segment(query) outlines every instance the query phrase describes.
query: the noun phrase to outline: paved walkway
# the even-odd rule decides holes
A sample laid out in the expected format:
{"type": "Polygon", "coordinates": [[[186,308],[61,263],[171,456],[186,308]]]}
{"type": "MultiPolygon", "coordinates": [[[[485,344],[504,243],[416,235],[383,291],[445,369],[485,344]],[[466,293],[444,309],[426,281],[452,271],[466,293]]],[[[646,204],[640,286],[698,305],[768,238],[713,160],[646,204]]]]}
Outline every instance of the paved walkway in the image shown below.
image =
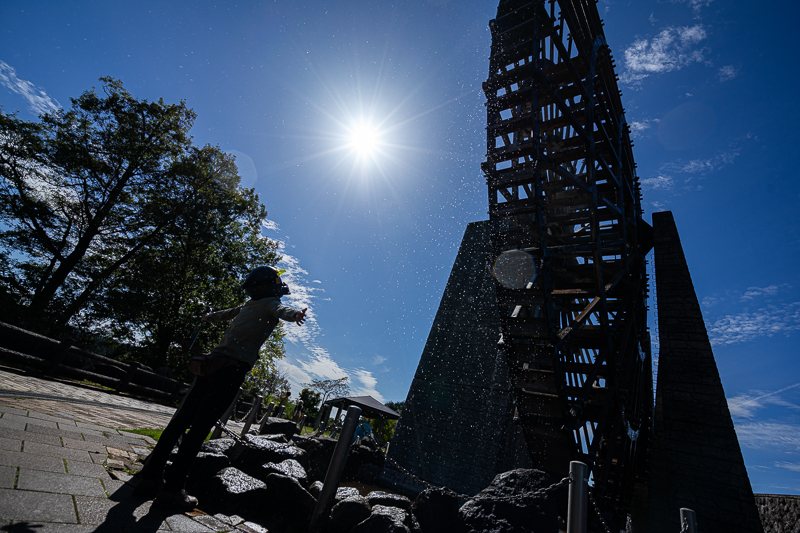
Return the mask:
{"type": "Polygon", "coordinates": [[[151,502],[132,497],[132,487],[125,482],[131,476],[107,467],[110,461],[123,461],[129,464],[144,458],[154,443],[153,439],[125,431],[136,428],[164,428],[175,409],[127,397],[73,385],[59,381],[50,381],[0,368],[0,531],[48,533],[55,532],[111,532],[116,533],[170,531],[192,532],[225,531],[267,531],[257,525],[224,515],[211,516],[201,512],[170,514],[151,507],[151,502]]]}

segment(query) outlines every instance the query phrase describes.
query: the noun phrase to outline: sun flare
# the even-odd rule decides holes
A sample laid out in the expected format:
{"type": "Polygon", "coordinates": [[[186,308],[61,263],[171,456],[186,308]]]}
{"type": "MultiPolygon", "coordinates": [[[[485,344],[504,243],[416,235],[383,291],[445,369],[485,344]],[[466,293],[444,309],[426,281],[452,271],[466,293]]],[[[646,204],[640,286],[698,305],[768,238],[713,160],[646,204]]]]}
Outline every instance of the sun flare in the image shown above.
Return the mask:
{"type": "Polygon", "coordinates": [[[362,157],[370,156],[374,156],[380,146],[380,138],[381,134],[379,130],[371,124],[364,122],[360,122],[349,129],[349,147],[362,157]]]}

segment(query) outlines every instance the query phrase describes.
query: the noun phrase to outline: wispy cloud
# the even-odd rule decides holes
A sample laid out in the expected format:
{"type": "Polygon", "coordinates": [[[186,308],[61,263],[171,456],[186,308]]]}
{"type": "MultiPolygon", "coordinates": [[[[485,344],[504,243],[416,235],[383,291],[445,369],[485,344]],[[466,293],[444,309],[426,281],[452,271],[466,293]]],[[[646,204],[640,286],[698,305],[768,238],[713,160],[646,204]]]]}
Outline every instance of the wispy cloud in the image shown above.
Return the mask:
{"type": "Polygon", "coordinates": [[[372,363],[374,365],[379,365],[385,362],[388,358],[384,356],[378,355],[376,355],[373,360],[372,363]]]}
{"type": "Polygon", "coordinates": [[[687,161],[678,161],[665,165],[662,169],[663,171],[681,173],[704,175],[717,171],[730,164],[740,155],[740,149],[737,147],[732,147],[717,153],[711,157],[703,159],[695,159],[687,161]]]}
{"type": "Polygon", "coordinates": [[[640,121],[632,121],[628,123],[630,128],[631,136],[634,139],[638,138],[642,136],[644,131],[648,130],[651,126],[652,120],[645,119],[640,121]]]}
{"type": "Polygon", "coordinates": [[[714,0],[672,0],[672,4],[685,4],[689,5],[692,9],[695,15],[698,16],[700,12],[703,7],[708,7],[714,0]]]}
{"type": "Polygon", "coordinates": [[[59,103],[47,95],[43,88],[34,86],[34,84],[29,81],[18,78],[15,69],[0,59],[0,83],[9,90],[21,96],[26,100],[29,110],[36,114],[43,114],[61,107],[59,103]]]}
{"type": "Polygon", "coordinates": [[[719,69],[717,76],[720,81],[724,82],[729,81],[737,77],[739,72],[734,66],[728,65],[729,66],[724,66],[719,69]]]}
{"type": "Polygon", "coordinates": [[[647,178],[641,179],[641,183],[642,189],[647,190],[671,190],[674,185],[673,179],[668,176],[659,175],[659,176],[652,178],[647,178]]]}
{"type": "Polygon", "coordinates": [[[741,301],[748,301],[758,297],[767,296],[773,296],[792,287],[788,284],[782,284],[780,285],[770,285],[770,286],[761,288],[757,287],[749,287],[745,293],[740,298],[741,301]]]}
{"type": "Polygon", "coordinates": [[[735,424],[737,436],[741,446],[752,449],[779,449],[793,451],[800,450],[800,426],[796,425],[774,422],[751,422],[735,424]]]}
{"type": "MultiPolygon", "coordinates": [[[[346,376],[350,378],[351,392],[355,395],[369,395],[381,401],[385,398],[376,390],[377,382],[371,372],[364,369],[345,369],[336,362],[328,351],[317,340],[323,335],[313,306],[324,290],[321,280],[307,280],[308,273],[301,265],[299,259],[287,252],[286,239],[276,239],[279,243],[279,252],[282,256],[279,267],[287,270],[281,277],[290,288],[291,294],[283,297],[284,302],[291,307],[299,309],[307,308],[307,320],[304,326],[289,325],[285,328],[287,341],[301,348],[305,353],[305,357],[288,357],[279,362],[280,369],[284,371],[293,389],[299,390],[303,383],[309,383],[313,378],[330,379],[338,379],[346,376]]],[[[281,227],[273,221],[267,220],[263,225],[268,231],[279,232],[281,227]]]]}
{"type": "Polygon", "coordinates": [[[696,46],[708,36],[701,23],[690,27],[667,27],[650,40],[646,39],[638,39],[625,50],[624,54],[626,70],[620,78],[621,82],[634,86],[640,84],[642,80],[653,74],[659,74],[679,70],[692,63],[703,61],[704,50],[696,46]]]}
{"type": "Polygon", "coordinates": [[[727,399],[729,409],[733,417],[750,419],[754,417],[757,411],[765,407],[769,404],[774,405],[778,405],[791,408],[796,410],[800,410],[800,406],[783,399],[779,395],[787,391],[800,387],[800,382],[775,391],[760,391],[756,390],[741,394],[727,399]]]}
{"type": "Polygon", "coordinates": [[[800,330],[800,301],[787,304],[779,305],[769,305],[752,312],[747,311],[722,317],[714,321],[708,328],[708,332],[712,345],[727,345],[751,341],[760,337],[771,337],[777,334],[788,336],[794,332],[800,330]]]}
{"type": "Polygon", "coordinates": [[[774,463],[775,467],[787,469],[796,472],[800,472],[800,463],[794,463],[783,461],[777,461],[774,463]]]}

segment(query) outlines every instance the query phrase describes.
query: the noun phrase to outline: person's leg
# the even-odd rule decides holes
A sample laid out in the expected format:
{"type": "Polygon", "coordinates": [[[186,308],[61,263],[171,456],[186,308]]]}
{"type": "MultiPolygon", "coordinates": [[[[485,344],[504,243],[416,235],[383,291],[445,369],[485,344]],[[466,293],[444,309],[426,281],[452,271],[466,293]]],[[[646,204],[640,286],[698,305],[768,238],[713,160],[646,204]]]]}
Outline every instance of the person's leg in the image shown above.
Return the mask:
{"type": "Polygon", "coordinates": [[[197,377],[180,410],[176,412],[162,433],[155,447],[151,452],[141,472],[143,479],[152,479],[160,481],[163,476],[166,463],[175,445],[194,419],[210,387],[209,377],[197,377]]]}
{"type": "Polygon", "coordinates": [[[165,479],[164,492],[176,493],[183,488],[191,466],[206,437],[215,423],[223,414],[234,398],[249,368],[245,365],[233,365],[222,369],[210,378],[211,384],[196,411],[189,430],[185,435],[171,466],[166,472],[165,479]]]}

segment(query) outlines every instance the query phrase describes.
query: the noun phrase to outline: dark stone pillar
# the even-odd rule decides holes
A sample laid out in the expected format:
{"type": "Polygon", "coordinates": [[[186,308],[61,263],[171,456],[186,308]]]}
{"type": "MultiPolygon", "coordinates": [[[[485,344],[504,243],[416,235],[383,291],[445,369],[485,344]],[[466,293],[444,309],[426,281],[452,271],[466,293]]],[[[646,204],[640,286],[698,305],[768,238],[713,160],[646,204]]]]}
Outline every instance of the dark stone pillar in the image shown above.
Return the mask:
{"type": "MultiPolygon", "coordinates": [[[[468,225],[435,318],[389,451],[389,458],[426,481],[472,495],[486,487],[496,474],[518,467],[530,467],[530,461],[522,432],[512,421],[514,410],[507,364],[497,349],[500,327],[494,281],[490,272],[489,222],[476,222],[468,225]]],[[[382,482],[411,495],[423,488],[390,468],[384,468],[382,482]]]]}
{"type": "Polygon", "coordinates": [[[650,448],[649,467],[647,533],[675,533],[680,532],[679,509],[684,506],[697,512],[698,530],[705,533],[763,532],[757,508],[699,305],[671,211],[653,214],[660,351],[654,429],[650,448]]]}

